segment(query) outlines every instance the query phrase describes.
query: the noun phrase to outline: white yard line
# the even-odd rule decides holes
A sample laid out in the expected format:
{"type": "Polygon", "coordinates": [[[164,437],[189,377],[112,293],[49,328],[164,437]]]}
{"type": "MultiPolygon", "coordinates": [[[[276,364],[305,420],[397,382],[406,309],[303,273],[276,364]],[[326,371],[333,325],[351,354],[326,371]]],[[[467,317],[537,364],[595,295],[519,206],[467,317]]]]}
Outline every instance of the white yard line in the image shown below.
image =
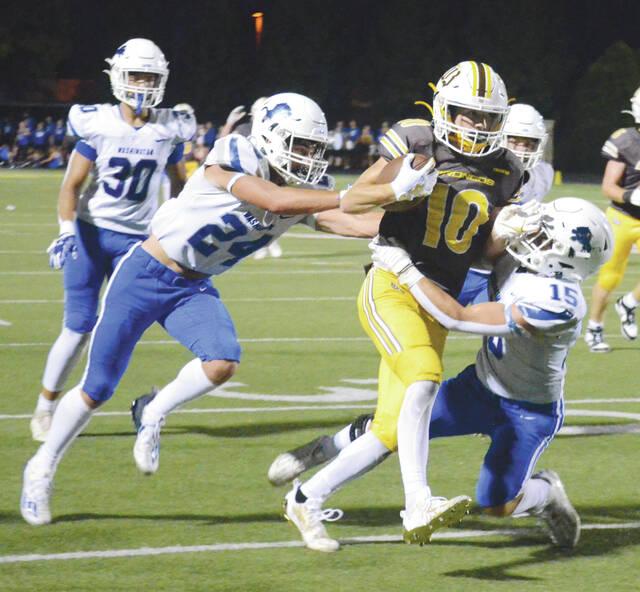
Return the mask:
{"type": "MultiPolygon", "coordinates": [[[[300,541],[278,541],[274,542],[249,542],[183,546],[177,545],[162,547],[144,547],[133,549],[109,549],[101,551],[79,551],[62,553],[40,554],[10,555],[0,556],[0,564],[9,564],[45,561],[62,561],[92,559],[103,559],[206,552],[242,551],[260,549],[276,549],[298,547],[304,547],[304,543],[300,541]]],[[[517,538],[538,533],[542,535],[542,531],[534,529],[521,529],[463,530],[436,532],[432,537],[434,541],[443,540],[457,540],[485,538],[497,536],[508,536],[517,538]]],[[[402,543],[402,537],[398,535],[379,535],[373,536],[339,539],[342,545],[355,545],[385,543],[402,543]]],[[[582,530],[631,530],[640,528],[640,522],[629,522],[627,523],[597,524],[582,524],[582,530]]]]}

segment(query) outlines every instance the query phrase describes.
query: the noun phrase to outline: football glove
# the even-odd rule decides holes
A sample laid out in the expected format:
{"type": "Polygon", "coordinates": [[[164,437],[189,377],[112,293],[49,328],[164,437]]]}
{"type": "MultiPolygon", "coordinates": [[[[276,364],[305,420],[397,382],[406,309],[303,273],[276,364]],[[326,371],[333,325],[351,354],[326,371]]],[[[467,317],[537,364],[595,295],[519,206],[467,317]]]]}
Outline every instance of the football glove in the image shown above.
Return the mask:
{"type": "Polygon", "coordinates": [[[397,275],[400,283],[405,284],[411,287],[420,280],[423,276],[414,265],[408,254],[403,248],[389,245],[381,245],[373,241],[369,245],[372,251],[372,261],[377,267],[397,275]]]}
{"type": "Polygon", "coordinates": [[[227,118],[226,123],[230,125],[234,125],[241,119],[246,115],[246,113],[244,105],[240,105],[232,109],[227,118]]]}
{"type": "Polygon", "coordinates": [[[539,229],[542,219],[543,213],[541,204],[534,200],[532,200],[521,206],[513,204],[502,208],[495,220],[492,232],[492,236],[496,239],[500,239],[506,242],[539,229]]]}
{"type": "Polygon", "coordinates": [[[414,154],[410,153],[403,160],[401,167],[395,179],[390,183],[395,195],[396,201],[404,201],[411,200],[424,195],[429,195],[432,191],[438,179],[438,173],[435,169],[435,159],[431,158],[421,169],[414,169],[411,165],[414,154]]]}
{"type": "Polygon", "coordinates": [[[63,232],[51,243],[46,252],[49,254],[49,266],[55,269],[61,269],[64,265],[68,256],[70,256],[75,260],[77,257],[77,248],[74,234],[69,232],[63,232]]]}

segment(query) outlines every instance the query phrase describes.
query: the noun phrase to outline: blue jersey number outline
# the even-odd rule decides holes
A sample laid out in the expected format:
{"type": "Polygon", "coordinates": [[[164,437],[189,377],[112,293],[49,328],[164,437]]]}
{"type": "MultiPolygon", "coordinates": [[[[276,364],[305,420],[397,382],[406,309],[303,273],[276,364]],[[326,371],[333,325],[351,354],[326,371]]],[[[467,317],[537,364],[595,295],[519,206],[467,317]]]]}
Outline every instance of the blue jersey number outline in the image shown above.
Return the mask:
{"type": "Polygon", "coordinates": [[[188,239],[188,243],[198,252],[206,257],[210,256],[220,248],[207,238],[212,237],[219,243],[233,242],[227,250],[233,257],[222,262],[221,265],[228,267],[235,265],[238,261],[265,246],[271,241],[272,235],[266,234],[255,240],[236,241],[236,239],[247,234],[247,228],[243,223],[239,214],[230,212],[221,216],[221,221],[232,228],[226,232],[217,224],[208,224],[202,227],[188,239]]]}
{"type": "Polygon", "coordinates": [[[146,199],[149,186],[152,176],[157,167],[157,161],[150,159],[140,159],[133,168],[128,159],[121,157],[112,157],[109,161],[108,166],[119,169],[110,176],[119,182],[114,186],[110,186],[105,178],[103,182],[104,191],[109,195],[115,198],[122,197],[127,179],[131,179],[128,190],[124,198],[130,201],[142,202],[146,199]]]}

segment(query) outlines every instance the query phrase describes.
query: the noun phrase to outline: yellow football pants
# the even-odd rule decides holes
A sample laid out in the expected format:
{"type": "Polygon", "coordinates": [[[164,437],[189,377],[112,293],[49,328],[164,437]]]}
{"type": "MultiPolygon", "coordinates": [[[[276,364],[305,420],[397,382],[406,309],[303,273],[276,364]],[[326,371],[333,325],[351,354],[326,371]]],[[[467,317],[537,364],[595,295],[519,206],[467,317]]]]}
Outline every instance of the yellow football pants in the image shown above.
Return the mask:
{"type": "Polygon", "coordinates": [[[442,356],[448,332],[422,309],[405,286],[399,284],[394,274],[373,267],[365,279],[358,298],[358,307],[360,322],[376,347],[382,358],[380,363],[377,407],[372,427],[373,433],[391,450],[397,449],[397,422],[407,386],[417,381],[432,381],[440,383],[442,379],[442,356]]]}
{"type": "Polygon", "coordinates": [[[610,260],[602,266],[600,270],[597,283],[604,289],[610,292],[614,290],[622,281],[626,268],[632,247],[634,243],[640,250],[640,220],[627,215],[611,207],[606,210],[607,218],[611,224],[613,231],[615,241],[613,254],[610,260]]]}

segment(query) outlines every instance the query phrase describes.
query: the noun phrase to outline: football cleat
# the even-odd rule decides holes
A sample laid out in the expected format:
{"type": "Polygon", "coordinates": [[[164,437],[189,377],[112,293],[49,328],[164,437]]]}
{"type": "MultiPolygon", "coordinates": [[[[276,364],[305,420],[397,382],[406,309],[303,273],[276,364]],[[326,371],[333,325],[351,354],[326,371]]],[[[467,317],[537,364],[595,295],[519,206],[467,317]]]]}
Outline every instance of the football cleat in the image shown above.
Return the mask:
{"type": "Polygon", "coordinates": [[[471,498],[465,495],[460,495],[449,500],[443,497],[432,497],[427,487],[423,494],[419,496],[412,508],[401,513],[403,520],[403,539],[405,543],[423,545],[429,542],[434,531],[459,523],[469,511],[471,498]]]}
{"type": "Polygon", "coordinates": [[[25,466],[23,473],[23,486],[21,496],[20,508],[22,516],[26,522],[32,525],[43,525],[51,522],[51,514],[49,504],[50,497],[52,489],[52,477],[50,473],[40,467],[31,459],[25,466]]]}
{"type": "Polygon", "coordinates": [[[268,480],[274,486],[281,486],[291,481],[302,473],[335,457],[338,452],[331,436],[324,435],[302,446],[287,452],[278,455],[271,465],[268,471],[268,480]]]}
{"type": "Polygon", "coordinates": [[[133,451],[134,459],[139,470],[145,474],[152,474],[158,471],[159,464],[160,442],[160,433],[161,429],[164,424],[164,418],[159,421],[141,425],[135,442],[133,451]]]}
{"type": "Polygon", "coordinates": [[[142,423],[142,416],[145,406],[156,396],[159,391],[157,387],[153,386],[150,392],[135,399],[130,408],[135,429],[138,433],[142,423]]]}
{"type": "Polygon", "coordinates": [[[330,538],[322,522],[339,520],[343,516],[343,512],[338,509],[322,509],[320,501],[309,498],[303,503],[296,502],[296,494],[300,486],[300,481],[295,480],[291,491],[285,497],[283,503],[284,517],[295,525],[301,533],[305,545],[310,549],[323,552],[334,552],[340,548],[338,541],[330,538]]]}
{"type": "Polygon", "coordinates": [[[41,442],[45,441],[49,433],[53,414],[53,412],[49,410],[36,410],[30,422],[30,428],[33,440],[41,442]]]}
{"type": "Polygon", "coordinates": [[[581,522],[578,514],[572,505],[565,491],[562,483],[557,473],[551,470],[542,470],[533,475],[533,479],[542,479],[550,484],[549,498],[540,515],[543,519],[550,537],[554,545],[563,548],[574,548],[580,538],[581,522]]]}
{"type": "Polygon", "coordinates": [[[594,329],[587,328],[584,338],[585,342],[589,345],[591,353],[608,353],[611,351],[611,347],[604,340],[604,333],[602,327],[594,329]]]}
{"type": "Polygon", "coordinates": [[[622,296],[615,303],[615,309],[620,319],[621,325],[621,331],[625,338],[631,340],[635,340],[638,335],[638,328],[635,319],[635,309],[627,307],[624,303],[622,296]]]}

